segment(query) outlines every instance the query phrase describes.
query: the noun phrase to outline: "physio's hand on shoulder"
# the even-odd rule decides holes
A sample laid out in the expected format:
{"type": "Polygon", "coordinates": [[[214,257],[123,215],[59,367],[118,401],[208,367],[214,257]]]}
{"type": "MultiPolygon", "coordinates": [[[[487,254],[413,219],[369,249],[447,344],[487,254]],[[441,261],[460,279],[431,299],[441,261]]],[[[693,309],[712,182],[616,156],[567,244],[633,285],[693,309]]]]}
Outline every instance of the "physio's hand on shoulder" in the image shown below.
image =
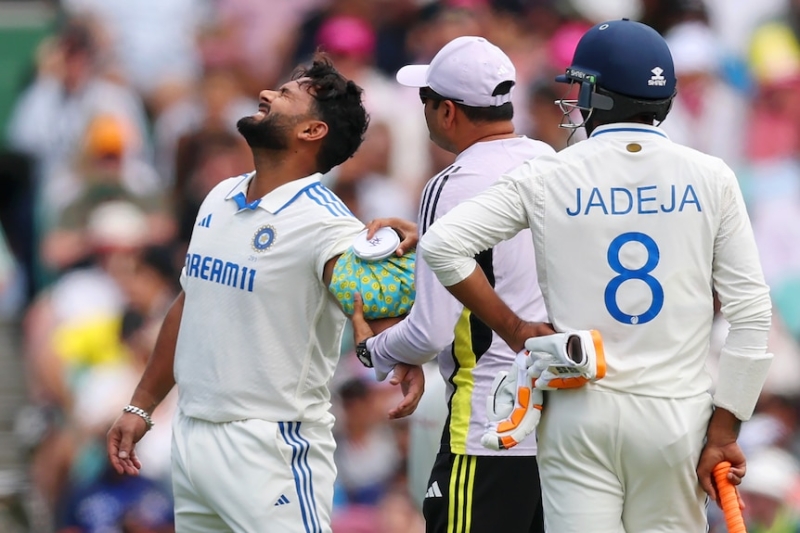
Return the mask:
{"type": "Polygon", "coordinates": [[[424,392],[424,387],[425,381],[424,372],[421,366],[408,365],[403,363],[399,363],[394,368],[390,382],[393,385],[400,385],[403,394],[403,398],[399,404],[393,409],[389,411],[389,419],[395,419],[406,417],[414,412],[424,392]]]}
{"type": "MultiPolygon", "coordinates": [[[[739,423],[731,413],[721,408],[716,408],[707,431],[707,441],[701,453],[696,471],[700,485],[710,498],[720,504],[715,484],[713,471],[717,464],[723,461],[728,461],[731,465],[727,478],[735,486],[740,484],[746,472],[746,459],[737,441],[739,423]]],[[[740,507],[744,507],[740,497],[740,507]]]]}
{"type": "Polygon", "coordinates": [[[395,252],[398,257],[402,256],[408,251],[416,248],[419,238],[417,224],[400,218],[392,217],[387,218],[382,218],[374,219],[366,225],[368,230],[367,238],[371,239],[378,230],[383,227],[392,227],[399,235],[402,241],[395,252]]]}
{"type": "Polygon", "coordinates": [[[141,464],[134,451],[135,444],[144,436],[148,429],[145,420],[136,414],[128,413],[122,413],[115,422],[107,435],[107,450],[109,461],[118,474],[138,475],[141,464]]]}

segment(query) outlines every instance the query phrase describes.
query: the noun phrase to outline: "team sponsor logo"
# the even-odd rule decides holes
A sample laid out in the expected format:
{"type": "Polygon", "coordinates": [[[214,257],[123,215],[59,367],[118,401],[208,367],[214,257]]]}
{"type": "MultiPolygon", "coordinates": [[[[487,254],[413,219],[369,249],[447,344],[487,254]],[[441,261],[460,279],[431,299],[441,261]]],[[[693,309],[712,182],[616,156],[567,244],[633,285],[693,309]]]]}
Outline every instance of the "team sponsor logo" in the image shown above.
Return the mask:
{"type": "Polygon", "coordinates": [[[596,83],[596,77],[593,75],[577,69],[570,67],[566,69],[566,74],[567,78],[578,81],[586,81],[590,83],[596,83]]]}
{"type": "Polygon", "coordinates": [[[663,75],[664,70],[660,67],[656,67],[651,70],[652,75],[648,83],[649,86],[666,86],[666,79],[663,75]]]}
{"type": "Polygon", "coordinates": [[[186,257],[185,272],[187,276],[217,283],[249,292],[253,292],[255,278],[257,271],[253,268],[249,268],[239,264],[210,256],[188,253],[186,257]]]}
{"type": "Polygon", "coordinates": [[[263,225],[254,234],[251,245],[253,250],[257,252],[263,252],[269,249],[274,244],[276,236],[276,232],[274,227],[270,225],[263,225]]]}

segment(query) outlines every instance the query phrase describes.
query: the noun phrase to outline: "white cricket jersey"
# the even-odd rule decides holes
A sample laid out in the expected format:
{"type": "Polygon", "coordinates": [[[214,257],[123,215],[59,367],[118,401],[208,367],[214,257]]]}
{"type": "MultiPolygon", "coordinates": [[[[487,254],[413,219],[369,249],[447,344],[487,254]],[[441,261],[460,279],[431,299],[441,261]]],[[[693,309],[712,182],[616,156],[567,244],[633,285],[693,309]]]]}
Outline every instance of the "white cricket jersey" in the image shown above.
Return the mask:
{"type": "Polygon", "coordinates": [[[551,322],[559,331],[597,328],[603,335],[608,372],[594,387],[651,396],[679,398],[702,394],[712,383],[704,368],[713,316],[713,291],[717,294],[732,328],[725,348],[752,358],[765,353],[771,306],[746,210],[734,173],[721,160],[671,142],[659,128],[637,124],[620,123],[597,128],[590,138],[553,155],[524,163],[479,197],[460,206],[433,226],[419,244],[423,257],[446,286],[464,280],[474,269],[473,254],[530,226],[533,232],[539,280],[551,322]]]}
{"type": "Polygon", "coordinates": [[[179,407],[184,415],[217,423],[251,418],[272,421],[315,421],[326,417],[330,406],[328,385],[338,360],[345,316],[322,282],[324,266],[329,259],[344,252],[364,227],[336,196],[319,182],[319,173],[284,185],[248,205],[245,192],[255,172],[223,181],[210,192],[200,207],[181,278],[185,300],[175,356],[175,376],[179,391],[179,407]]]}
{"type": "MultiPolygon", "coordinates": [[[[535,434],[511,450],[492,452],[479,443],[486,424],[486,400],[497,372],[507,369],[516,356],[504,341],[461,305],[438,281],[423,260],[418,260],[415,269],[416,300],[407,318],[367,341],[377,373],[382,377],[398,362],[421,364],[438,355],[438,365],[446,386],[446,393],[450,414],[443,436],[443,450],[458,454],[481,455],[530,455],[536,452],[535,434]]],[[[421,235],[439,218],[459,204],[485,190],[499,179],[503,174],[529,159],[555,153],[550,146],[542,142],[519,136],[514,138],[475,143],[459,154],[454,163],[429,181],[424,190],[420,204],[418,227],[421,235]]],[[[544,304],[536,279],[534,253],[530,232],[526,230],[507,242],[503,242],[477,255],[480,265],[501,296],[518,315],[532,321],[546,320],[544,304]]]]}

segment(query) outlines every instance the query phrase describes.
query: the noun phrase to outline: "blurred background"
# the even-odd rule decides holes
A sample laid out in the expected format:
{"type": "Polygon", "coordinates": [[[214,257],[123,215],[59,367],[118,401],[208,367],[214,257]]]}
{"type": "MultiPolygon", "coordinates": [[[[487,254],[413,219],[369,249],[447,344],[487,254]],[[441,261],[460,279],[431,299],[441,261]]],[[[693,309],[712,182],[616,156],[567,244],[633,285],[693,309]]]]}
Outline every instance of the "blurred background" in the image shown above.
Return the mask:
{"type": "MultiPolygon", "coordinates": [[[[566,67],[581,33],[597,21],[626,17],[650,24],[665,36],[673,53],[679,80],[677,101],[663,128],[676,141],[720,157],[736,170],[746,199],[775,306],[770,348],[776,359],[755,416],[742,427],[741,443],[749,457],[749,472],[742,486],[751,532],[800,532],[800,418],[800,27],[800,0],[209,0],[0,0],[0,532],[172,532],[169,468],[170,419],[176,400],[171,396],[155,413],[156,427],[138,447],[144,468],[140,478],[119,478],[109,471],[103,448],[105,432],[127,402],[148,357],[165,310],[178,291],[177,276],[201,200],[218,181],[251,170],[249,150],[235,130],[236,119],[255,112],[259,90],[276,87],[318,47],[330,53],[338,69],[365,88],[365,102],[372,119],[364,145],[355,156],[323,179],[365,221],[382,215],[415,219],[419,194],[426,180],[453,160],[429,141],[417,92],[397,85],[393,75],[403,64],[428,62],[442,45],[460,35],[483,35],[506,51],[516,65],[518,81],[513,93],[517,131],[563,149],[568,133],[557,127],[562,115],[553,102],[564,94],[552,79],[566,67]]],[[[378,382],[354,358],[348,334],[334,383],[338,469],[334,524],[335,533],[411,533],[424,531],[419,511],[446,411],[442,382],[431,363],[423,405],[411,419],[389,423],[384,415],[399,393],[378,382]]],[[[711,371],[728,325],[718,316],[710,349],[711,371]]],[[[713,533],[724,532],[718,512],[710,506],[713,533]]]]}

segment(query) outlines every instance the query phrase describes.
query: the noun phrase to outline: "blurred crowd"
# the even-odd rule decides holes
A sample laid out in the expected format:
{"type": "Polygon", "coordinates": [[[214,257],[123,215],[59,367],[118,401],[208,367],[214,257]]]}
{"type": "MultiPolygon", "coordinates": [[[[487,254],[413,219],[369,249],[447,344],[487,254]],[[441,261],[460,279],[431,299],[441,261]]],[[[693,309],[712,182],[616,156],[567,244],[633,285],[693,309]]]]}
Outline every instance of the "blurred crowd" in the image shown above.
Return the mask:
{"type": "MultiPolygon", "coordinates": [[[[249,150],[234,128],[238,118],[255,113],[259,90],[276,87],[317,49],[327,51],[340,71],[363,87],[371,122],[363,145],[354,157],[323,178],[361,220],[390,215],[415,220],[420,191],[427,180],[453,160],[430,142],[417,92],[396,84],[393,74],[404,64],[428,62],[440,47],[459,35],[482,35],[502,48],[516,64],[517,80],[513,95],[517,131],[561,149],[570,141],[568,131],[558,128],[562,113],[553,102],[565,93],[552,79],[568,65],[579,36],[594,23],[623,16],[650,24],[668,39],[678,74],[678,96],[663,128],[675,141],[722,158],[738,172],[775,305],[770,348],[776,359],[754,418],[742,426],[741,443],[749,458],[749,471],[741,488],[750,532],[800,533],[800,116],[800,0],[296,0],[64,0],[49,3],[59,14],[51,35],[41,42],[5,128],[0,170],[0,318],[21,323],[28,406],[18,414],[16,437],[29,465],[29,497],[39,502],[26,530],[78,533],[172,531],[169,468],[170,421],[176,402],[167,400],[154,415],[156,426],[141,443],[142,477],[121,478],[108,468],[104,448],[105,432],[128,400],[152,348],[164,313],[179,289],[178,275],[202,198],[221,180],[252,170],[249,150]]],[[[446,410],[441,379],[431,367],[423,407],[408,420],[388,422],[386,412],[399,393],[360,367],[346,334],[341,363],[333,384],[339,474],[335,499],[334,533],[411,533],[425,531],[419,511],[446,410]]],[[[709,353],[711,370],[728,328],[719,312],[709,353]]],[[[719,512],[709,506],[712,533],[725,532],[719,512]]]]}

